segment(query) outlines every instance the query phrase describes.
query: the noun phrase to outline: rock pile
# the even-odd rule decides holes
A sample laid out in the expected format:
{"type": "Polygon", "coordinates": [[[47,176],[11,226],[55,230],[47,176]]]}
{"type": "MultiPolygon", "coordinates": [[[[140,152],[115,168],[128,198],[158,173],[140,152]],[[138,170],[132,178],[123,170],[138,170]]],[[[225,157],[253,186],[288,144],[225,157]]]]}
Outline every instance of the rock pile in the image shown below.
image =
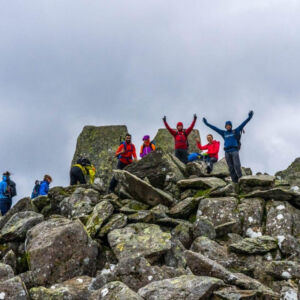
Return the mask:
{"type": "Polygon", "coordinates": [[[107,194],[95,185],[87,185],[68,187],[53,187],[47,197],[43,196],[31,200],[27,198],[20,200],[6,216],[0,219],[0,299],[52,299],[61,300],[126,299],[130,300],[201,299],[297,299],[300,271],[300,193],[292,189],[290,185],[273,176],[263,175],[252,176],[247,169],[238,188],[230,182],[224,161],[220,161],[211,175],[206,174],[204,165],[191,163],[185,167],[172,155],[160,150],[150,154],[144,159],[122,171],[114,171],[120,183],[120,194],[107,194]]]}

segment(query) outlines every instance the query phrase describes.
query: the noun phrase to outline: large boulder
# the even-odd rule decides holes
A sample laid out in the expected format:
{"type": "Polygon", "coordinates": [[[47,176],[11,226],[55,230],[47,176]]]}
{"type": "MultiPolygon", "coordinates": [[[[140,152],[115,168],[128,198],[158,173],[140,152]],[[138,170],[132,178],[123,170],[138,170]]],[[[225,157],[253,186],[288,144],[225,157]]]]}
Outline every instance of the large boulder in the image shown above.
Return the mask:
{"type": "Polygon", "coordinates": [[[172,196],[162,190],[154,187],[150,184],[125,170],[115,170],[114,173],[116,177],[119,182],[133,198],[137,200],[147,204],[153,206],[160,204],[165,204],[163,205],[169,206],[173,204],[174,200],[172,196]]]}
{"type": "Polygon", "coordinates": [[[95,263],[98,252],[97,247],[94,242],[90,239],[81,222],[77,220],[73,221],[63,218],[54,218],[37,225],[28,231],[26,241],[26,254],[30,271],[32,271],[34,277],[35,285],[46,285],[61,282],[72,278],[76,276],[87,275],[93,275],[96,265],[95,263]]]}
{"type": "MultiPolygon", "coordinates": [[[[173,136],[169,133],[167,129],[159,129],[154,139],[156,147],[159,148],[163,149],[165,152],[174,154],[174,140],[173,136]]],[[[199,149],[198,149],[195,141],[197,138],[200,139],[200,134],[198,130],[194,129],[190,134],[188,138],[189,144],[189,152],[199,152],[199,149]]]]}
{"type": "Polygon", "coordinates": [[[151,258],[160,256],[171,248],[171,234],[162,232],[158,225],[141,223],[137,223],[135,224],[131,224],[121,229],[116,229],[112,231],[108,234],[108,239],[109,243],[115,254],[119,260],[127,258],[133,258],[138,256],[142,256],[151,258]]]}
{"type": "Polygon", "coordinates": [[[26,234],[28,230],[37,224],[43,221],[44,220],[44,216],[40,214],[36,213],[32,211],[23,211],[25,212],[20,212],[13,215],[4,226],[1,230],[0,235],[0,240],[5,242],[12,241],[21,241],[25,240],[26,234]]]}
{"type": "Polygon", "coordinates": [[[210,298],[214,291],[224,286],[223,281],[215,278],[203,276],[202,277],[193,275],[184,275],[179,277],[157,281],[153,282],[142,288],[138,292],[138,294],[147,300],[174,300],[189,299],[193,300],[200,299],[210,299],[210,298]]]}
{"type": "Polygon", "coordinates": [[[161,149],[156,149],[158,150],[152,152],[136,163],[131,164],[124,169],[142,179],[148,179],[152,186],[162,189],[164,189],[169,182],[175,183],[180,180],[184,178],[184,170],[185,166],[175,157],[171,154],[165,152],[161,149]]]}
{"type": "Polygon", "coordinates": [[[253,190],[263,190],[268,189],[274,186],[275,182],[275,178],[274,176],[266,175],[257,175],[255,176],[244,176],[239,179],[240,191],[246,193],[253,190]]]}
{"type": "Polygon", "coordinates": [[[300,157],[299,157],[295,159],[295,160],[286,170],[280,171],[275,174],[275,176],[278,176],[285,180],[289,182],[290,185],[299,187],[300,189],[300,157]]]}
{"type": "Polygon", "coordinates": [[[181,180],[176,184],[178,185],[180,189],[189,189],[189,188],[206,190],[207,189],[212,189],[222,187],[223,187],[227,184],[222,179],[215,177],[208,177],[206,178],[199,178],[185,179],[181,180]]]}
{"type": "Polygon", "coordinates": [[[72,162],[72,164],[76,163],[77,159],[83,156],[88,157],[92,163],[96,168],[96,177],[99,177],[104,185],[107,185],[112,175],[112,170],[116,164],[116,159],[113,159],[115,152],[120,144],[120,143],[124,138],[127,132],[127,126],[102,126],[98,127],[94,126],[85,126],[79,136],[77,140],[76,148],[72,162]]]}
{"type": "Polygon", "coordinates": [[[17,276],[4,281],[0,281],[0,299],[15,300],[29,300],[29,298],[27,290],[25,286],[20,277],[17,276]]]}

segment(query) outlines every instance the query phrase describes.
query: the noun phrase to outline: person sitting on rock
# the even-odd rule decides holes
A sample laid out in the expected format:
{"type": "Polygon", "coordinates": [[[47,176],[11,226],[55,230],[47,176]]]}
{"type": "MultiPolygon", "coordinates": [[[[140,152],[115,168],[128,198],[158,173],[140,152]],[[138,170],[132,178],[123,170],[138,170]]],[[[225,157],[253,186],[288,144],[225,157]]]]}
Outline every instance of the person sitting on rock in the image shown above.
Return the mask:
{"type": "Polygon", "coordinates": [[[150,152],[155,151],[155,147],[154,142],[153,144],[150,140],[150,136],[149,135],[145,135],[143,138],[143,145],[141,146],[140,153],[140,157],[142,158],[149,154],[150,152]]]}
{"type": "Polygon", "coordinates": [[[250,111],[246,120],[239,126],[233,130],[231,121],[226,121],[225,126],[226,130],[222,130],[212,125],[207,122],[206,118],[203,119],[204,124],[218,133],[223,137],[224,141],[224,145],[225,157],[230,173],[231,178],[234,183],[238,183],[239,179],[242,175],[240,159],[239,155],[240,145],[240,140],[243,129],[248,122],[252,119],[254,112],[250,111]]]}
{"type": "Polygon", "coordinates": [[[12,198],[17,195],[16,188],[16,184],[10,179],[11,173],[7,170],[3,175],[2,179],[3,179],[0,183],[0,208],[2,216],[4,216],[10,209],[12,205],[12,198]]]}
{"type": "MultiPolygon", "coordinates": [[[[117,169],[123,170],[121,169],[123,169],[134,161],[137,161],[136,149],[134,144],[131,143],[131,136],[128,132],[125,137],[125,141],[121,143],[116,152],[114,156],[118,158],[117,169]]],[[[118,183],[117,179],[113,176],[109,186],[109,192],[114,192],[115,189],[118,183]]]]}
{"type": "Polygon", "coordinates": [[[87,183],[85,177],[87,175],[88,175],[90,179],[90,183],[93,184],[95,178],[96,170],[95,168],[87,158],[79,158],[76,164],[72,166],[71,170],[70,171],[70,185],[82,184],[86,184],[87,183]]]}
{"type": "Polygon", "coordinates": [[[201,157],[207,164],[207,173],[209,174],[212,172],[213,168],[213,164],[217,162],[218,160],[218,155],[220,146],[220,142],[213,139],[213,135],[212,134],[208,134],[207,137],[208,144],[207,144],[203,146],[201,144],[200,139],[196,139],[197,145],[197,146],[201,151],[206,150],[208,151],[204,153],[201,153],[201,157]]]}
{"type": "Polygon", "coordinates": [[[31,199],[33,199],[41,195],[48,195],[50,183],[52,182],[52,179],[50,175],[45,175],[43,181],[41,182],[38,180],[35,181],[35,184],[31,195],[31,199]]]}
{"type": "Polygon", "coordinates": [[[167,120],[166,116],[163,117],[163,121],[167,129],[174,138],[175,142],[175,156],[186,165],[188,162],[188,145],[189,147],[188,141],[188,137],[189,135],[192,131],[195,125],[197,119],[197,115],[195,113],[194,115],[194,119],[192,123],[189,128],[185,129],[183,129],[183,123],[178,121],[177,126],[177,130],[172,129],[167,122],[167,120]]]}

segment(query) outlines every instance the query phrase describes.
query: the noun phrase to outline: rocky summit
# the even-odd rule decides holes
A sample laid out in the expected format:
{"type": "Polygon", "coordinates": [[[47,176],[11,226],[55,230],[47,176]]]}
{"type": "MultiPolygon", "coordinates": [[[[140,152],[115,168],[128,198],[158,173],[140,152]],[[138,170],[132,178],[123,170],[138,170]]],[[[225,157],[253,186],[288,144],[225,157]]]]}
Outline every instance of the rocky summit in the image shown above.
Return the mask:
{"type": "MultiPolygon", "coordinates": [[[[295,181],[289,183],[281,177],[265,175],[251,175],[250,169],[243,169],[244,174],[238,186],[233,185],[228,175],[226,163],[223,159],[215,165],[215,171],[207,175],[203,163],[190,163],[185,167],[171,154],[161,148],[123,170],[113,172],[119,181],[118,193],[109,194],[96,184],[52,188],[47,196],[41,196],[32,200],[28,198],[21,199],[0,221],[0,299],[69,300],[92,300],[96,299],[115,300],[142,300],[253,299],[278,299],[294,300],[299,299],[300,264],[300,194],[295,188],[295,181]]],[[[98,139],[90,130],[92,144],[98,139]]],[[[115,148],[118,143],[119,130],[115,135],[115,148]]]]}

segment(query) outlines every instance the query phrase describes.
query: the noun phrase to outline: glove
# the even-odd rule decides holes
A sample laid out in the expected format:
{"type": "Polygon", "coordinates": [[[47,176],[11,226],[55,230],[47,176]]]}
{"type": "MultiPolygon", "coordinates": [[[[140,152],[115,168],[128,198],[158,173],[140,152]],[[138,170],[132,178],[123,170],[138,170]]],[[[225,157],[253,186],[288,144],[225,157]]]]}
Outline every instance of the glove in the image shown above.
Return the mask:
{"type": "Polygon", "coordinates": [[[251,110],[248,115],[249,115],[250,118],[252,118],[254,114],[255,113],[251,110]]]}
{"type": "Polygon", "coordinates": [[[204,116],[203,121],[206,125],[207,124],[207,120],[204,116]]]}
{"type": "Polygon", "coordinates": [[[193,116],[195,120],[197,119],[197,115],[195,113],[194,116],[193,116]]]}
{"type": "Polygon", "coordinates": [[[165,123],[167,119],[165,115],[162,120],[163,120],[165,123]]]}

